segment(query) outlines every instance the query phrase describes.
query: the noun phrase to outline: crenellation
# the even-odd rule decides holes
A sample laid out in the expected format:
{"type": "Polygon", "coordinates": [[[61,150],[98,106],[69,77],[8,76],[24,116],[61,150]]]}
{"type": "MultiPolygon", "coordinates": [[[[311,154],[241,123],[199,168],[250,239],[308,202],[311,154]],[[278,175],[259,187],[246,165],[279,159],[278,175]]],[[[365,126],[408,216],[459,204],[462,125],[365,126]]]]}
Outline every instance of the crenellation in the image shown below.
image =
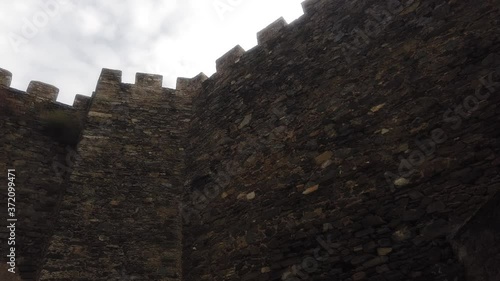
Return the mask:
{"type": "Polygon", "coordinates": [[[7,88],[10,87],[12,79],[12,74],[10,71],[0,68],[0,86],[7,87],[7,88]]]}
{"type": "Polygon", "coordinates": [[[322,0],[306,0],[301,3],[304,14],[310,15],[318,11],[319,11],[319,6],[323,4],[325,2],[322,0]]]}
{"type": "Polygon", "coordinates": [[[102,70],[96,87],[96,91],[101,90],[111,89],[114,88],[116,89],[122,82],[122,72],[123,71],[104,68],[102,70]]]}
{"type": "Polygon", "coordinates": [[[257,40],[259,45],[263,45],[273,39],[277,37],[280,32],[287,24],[286,20],[282,17],[279,18],[272,23],[257,33],[257,40]]]}
{"type": "MultiPolygon", "coordinates": [[[[122,82],[122,71],[103,68],[99,77],[94,95],[93,94],[92,111],[102,107],[107,108],[106,104],[110,101],[118,99],[120,93],[120,89],[125,86],[122,82]]],[[[105,109],[100,109],[97,111],[104,110],[105,109]]]]}
{"type": "Polygon", "coordinates": [[[245,50],[239,45],[237,45],[227,52],[222,56],[218,59],[216,61],[216,67],[217,73],[220,73],[227,69],[232,65],[238,62],[241,56],[245,55],[245,50]]]}
{"type": "Polygon", "coordinates": [[[74,96],[76,97],[75,98],[73,103],[73,107],[78,110],[84,110],[84,111],[88,110],[89,107],[92,99],[92,97],[87,96],[78,94],[74,96]]]}
{"type": "Polygon", "coordinates": [[[122,83],[122,71],[120,70],[109,69],[107,68],[103,68],[101,71],[101,76],[100,74],[99,82],[105,82],[122,83]]]}
{"type": "Polygon", "coordinates": [[[157,89],[162,88],[163,79],[162,75],[151,74],[143,73],[136,73],[135,80],[135,85],[138,87],[156,88],[157,89]]]}
{"type": "Polygon", "coordinates": [[[58,88],[52,85],[48,84],[38,81],[31,81],[26,91],[26,93],[35,97],[39,100],[44,101],[56,102],[58,96],[59,90],[58,88]]]}
{"type": "Polygon", "coordinates": [[[201,88],[204,81],[208,79],[208,77],[203,73],[201,73],[196,76],[192,78],[184,78],[180,77],[177,79],[176,86],[176,92],[178,95],[185,96],[194,96],[201,88]]]}

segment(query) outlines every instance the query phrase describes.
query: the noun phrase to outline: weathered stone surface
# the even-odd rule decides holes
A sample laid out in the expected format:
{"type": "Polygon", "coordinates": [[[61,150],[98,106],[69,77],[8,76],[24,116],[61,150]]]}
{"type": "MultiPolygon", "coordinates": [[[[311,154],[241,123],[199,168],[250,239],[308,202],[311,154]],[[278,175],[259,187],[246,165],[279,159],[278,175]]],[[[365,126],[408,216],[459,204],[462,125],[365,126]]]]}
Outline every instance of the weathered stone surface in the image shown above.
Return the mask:
{"type": "Polygon", "coordinates": [[[364,272],[357,272],[359,273],[355,273],[352,277],[352,280],[357,281],[361,280],[365,280],[367,276],[368,275],[364,272]]]}
{"type": "MultiPolygon", "coordinates": [[[[78,136],[81,130],[78,126],[86,111],[66,106],[12,89],[0,87],[0,128],[2,132],[0,136],[0,167],[4,172],[7,179],[7,169],[16,169],[15,178],[16,202],[9,201],[15,204],[17,222],[16,233],[16,274],[25,280],[33,280],[43,258],[47,239],[51,236],[51,231],[55,226],[59,201],[66,188],[69,175],[73,169],[76,158],[73,153],[75,142],[68,143],[66,136],[78,136]]],[[[0,231],[0,236],[5,243],[1,243],[0,252],[7,253],[0,258],[4,265],[9,246],[3,238],[7,238],[10,234],[4,226],[0,231]]],[[[7,189],[0,193],[1,206],[5,211],[0,216],[5,222],[7,218],[7,189]]],[[[2,273],[7,271],[2,268],[2,273]]]]}
{"type": "Polygon", "coordinates": [[[280,32],[286,25],[287,24],[283,17],[281,17],[275,21],[262,30],[257,33],[257,40],[259,45],[265,44],[267,42],[277,37],[280,32]]]}
{"type": "MultiPolygon", "coordinates": [[[[306,14],[286,27],[279,23],[264,33],[262,44],[247,52],[237,47],[217,62],[218,73],[209,78],[201,74],[192,79],[179,78],[177,90],[161,88],[158,77],[140,74],[136,84],[121,83],[121,72],[104,68],[90,106],[67,107],[52,103],[54,96],[38,98],[4,86],[0,86],[1,169],[13,165],[21,169],[19,183],[24,201],[20,215],[26,228],[20,230],[21,275],[28,280],[41,268],[40,280],[278,280],[286,273],[289,278],[307,273],[310,280],[464,280],[465,273],[459,258],[465,255],[452,253],[448,238],[452,231],[462,225],[499,189],[498,95],[499,15],[493,1],[412,1],[380,5],[380,1],[339,1],[309,0],[303,3],[306,14]],[[78,160],[58,138],[46,133],[40,119],[54,109],[87,122],[78,132],[78,160]],[[73,168],[66,172],[63,183],[54,185],[52,158],[64,163],[69,155],[73,168]],[[302,192],[319,184],[320,188],[305,196],[302,192]],[[57,210],[60,223],[54,225],[57,210]],[[324,151],[330,153],[316,160],[324,151]]],[[[470,231],[465,241],[480,240],[482,244],[462,244],[494,257],[496,248],[483,249],[498,242],[479,231],[470,231]]],[[[463,260],[469,272],[486,272],[496,278],[493,264],[463,260]]]]}
{"type": "Polygon", "coordinates": [[[500,270],[497,265],[500,264],[500,248],[499,250],[500,225],[498,222],[500,218],[500,192],[499,192],[490,200],[457,232],[452,241],[455,251],[459,258],[464,263],[466,270],[467,280],[476,281],[482,280],[491,281],[500,279],[500,270]]]}
{"type": "Polygon", "coordinates": [[[319,185],[316,185],[312,186],[308,188],[305,190],[304,191],[302,194],[307,195],[315,192],[319,189],[319,185]]]}
{"type": "Polygon", "coordinates": [[[441,212],[445,210],[446,206],[442,201],[437,201],[435,202],[434,202],[427,207],[427,213],[430,213],[441,212]]]}
{"type": "Polygon", "coordinates": [[[317,156],[315,159],[316,164],[321,166],[322,165],[327,161],[330,160],[333,155],[334,154],[330,151],[327,151],[317,156]]]}

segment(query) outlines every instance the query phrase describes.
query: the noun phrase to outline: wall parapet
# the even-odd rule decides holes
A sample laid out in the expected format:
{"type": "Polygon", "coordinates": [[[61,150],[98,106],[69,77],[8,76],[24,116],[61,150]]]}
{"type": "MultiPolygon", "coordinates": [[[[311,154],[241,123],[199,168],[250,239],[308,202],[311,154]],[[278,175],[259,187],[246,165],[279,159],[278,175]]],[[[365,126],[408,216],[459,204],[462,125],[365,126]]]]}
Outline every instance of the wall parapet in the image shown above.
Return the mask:
{"type": "Polygon", "coordinates": [[[56,87],[52,85],[38,81],[31,81],[28,87],[26,92],[31,95],[35,96],[36,98],[41,100],[46,101],[56,102],[59,91],[60,90],[56,87]]]}
{"type": "Polygon", "coordinates": [[[155,88],[159,89],[162,88],[163,76],[161,75],[154,74],[140,73],[136,73],[135,82],[136,86],[140,87],[155,88]]]}
{"type": "Polygon", "coordinates": [[[232,65],[238,62],[241,56],[245,55],[245,50],[239,45],[237,45],[227,52],[222,56],[220,58],[216,60],[216,71],[220,73],[232,65]]]}
{"type": "Polygon", "coordinates": [[[69,140],[67,132],[72,132],[71,143],[76,140],[86,115],[92,98],[84,95],[76,95],[73,106],[58,102],[57,101],[59,89],[52,85],[38,81],[31,81],[25,91],[10,88],[12,73],[4,69],[0,69],[0,112],[2,116],[13,117],[22,117],[25,121],[43,125],[44,134],[51,136],[55,140],[65,144],[69,140]],[[61,135],[53,130],[65,132],[61,135]],[[78,127],[71,127],[76,124],[78,127]]]}
{"type": "Polygon", "coordinates": [[[118,70],[103,68],[99,77],[98,82],[96,88],[96,92],[103,90],[109,89],[109,87],[114,87],[122,83],[122,71],[118,70]]]}
{"type": "Polygon", "coordinates": [[[277,37],[280,32],[287,24],[286,20],[282,17],[280,17],[272,23],[257,33],[257,37],[258,45],[262,45],[277,37]]]}
{"type": "Polygon", "coordinates": [[[208,77],[203,73],[201,73],[196,76],[192,78],[185,78],[181,77],[177,78],[176,87],[176,91],[179,95],[184,96],[192,96],[200,90],[202,86],[204,81],[208,79],[208,77]]]}

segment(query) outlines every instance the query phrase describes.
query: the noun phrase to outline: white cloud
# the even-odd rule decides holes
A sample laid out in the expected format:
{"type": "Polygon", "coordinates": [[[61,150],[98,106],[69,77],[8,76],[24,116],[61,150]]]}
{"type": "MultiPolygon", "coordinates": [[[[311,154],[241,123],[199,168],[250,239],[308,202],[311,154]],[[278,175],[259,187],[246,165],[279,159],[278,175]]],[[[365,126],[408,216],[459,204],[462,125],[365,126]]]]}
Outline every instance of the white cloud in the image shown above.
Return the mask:
{"type": "Polygon", "coordinates": [[[92,7],[87,7],[77,12],[76,19],[80,21],[79,30],[83,35],[88,36],[92,36],[99,33],[104,28],[102,19],[99,17],[99,13],[92,7]]]}
{"type": "Polygon", "coordinates": [[[81,0],[26,0],[22,1],[0,1],[0,10],[5,11],[0,19],[0,67],[10,70],[13,74],[12,87],[25,90],[30,80],[38,80],[52,84],[60,88],[59,102],[72,103],[75,94],[90,95],[94,89],[99,74],[102,68],[111,68],[123,70],[124,81],[134,83],[135,72],[146,72],[164,75],[164,86],[174,88],[177,77],[193,77],[202,71],[211,76],[215,71],[215,60],[237,44],[248,50],[256,44],[256,33],[282,15],[289,23],[302,14],[300,0],[148,0],[141,1],[131,0],[81,0]],[[226,8],[224,10],[216,9],[214,3],[226,8]],[[17,43],[19,49],[13,48],[12,42],[17,43]]]}

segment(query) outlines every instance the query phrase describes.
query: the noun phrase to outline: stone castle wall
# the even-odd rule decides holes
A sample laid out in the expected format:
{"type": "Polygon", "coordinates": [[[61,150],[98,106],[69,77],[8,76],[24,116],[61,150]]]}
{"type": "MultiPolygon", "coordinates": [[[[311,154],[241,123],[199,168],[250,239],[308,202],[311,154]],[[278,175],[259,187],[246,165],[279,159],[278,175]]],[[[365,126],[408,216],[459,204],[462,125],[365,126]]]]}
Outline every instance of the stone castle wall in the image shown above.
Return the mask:
{"type": "MultiPolygon", "coordinates": [[[[56,221],[58,210],[58,205],[66,187],[66,183],[70,170],[67,163],[71,163],[71,156],[68,152],[73,150],[75,136],[78,139],[79,127],[83,124],[86,114],[86,104],[89,100],[82,96],[77,96],[74,107],[69,107],[55,102],[58,91],[55,87],[38,82],[31,82],[26,93],[10,88],[11,74],[4,70],[0,70],[0,143],[2,148],[0,152],[0,167],[7,177],[7,169],[16,169],[16,217],[18,221],[16,229],[17,236],[16,243],[17,269],[23,280],[34,280],[41,263],[46,245],[56,221]],[[69,131],[63,126],[65,122],[73,128],[69,131]],[[59,122],[64,119],[63,123],[59,122]]],[[[2,240],[0,247],[2,264],[7,259],[8,247],[6,240],[10,234],[8,228],[2,227],[0,233],[2,240]]],[[[0,194],[2,222],[7,220],[7,194],[6,189],[0,194]]]]}
{"type": "Polygon", "coordinates": [[[144,280],[181,280],[181,227],[178,202],[181,191],[184,153],[184,132],[190,120],[189,96],[172,89],[166,89],[161,87],[161,76],[142,74],[137,74],[135,84],[121,84],[121,72],[111,70],[103,70],[98,83],[78,149],[79,160],[76,164],[70,179],[69,187],[63,199],[58,223],[47,254],[40,280],[76,280],[81,277],[90,280],[120,280],[126,276],[140,278],[144,280]]]}
{"type": "Polygon", "coordinates": [[[92,98],[78,97],[73,107],[54,103],[58,89],[36,81],[24,93],[10,88],[11,73],[0,71],[0,97],[2,141],[5,147],[0,163],[19,168],[20,219],[26,227],[19,230],[21,276],[27,280],[243,280],[463,280],[471,274],[494,280],[496,273],[488,259],[486,247],[497,231],[494,223],[499,177],[498,92],[500,88],[500,42],[499,5],[497,1],[346,1],[309,0],[303,3],[304,15],[291,24],[279,19],[257,34],[259,45],[246,52],[238,45],[217,60],[217,72],[210,79],[201,74],[191,79],[179,78],[176,89],[161,88],[161,76],[137,73],[135,84],[121,83],[121,71],[103,69],[92,98]],[[77,131],[60,130],[76,122],[77,131]],[[470,237],[481,239],[470,244],[470,237]]]}
{"type": "MultiPolygon", "coordinates": [[[[73,107],[56,103],[58,88],[39,82],[32,82],[26,92],[10,89],[11,73],[1,70],[0,104],[2,116],[2,162],[5,169],[14,168],[18,171],[19,220],[17,258],[17,269],[24,280],[76,280],[81,277],[90,280],[120,280],[126,277],[139,277],[154,280],[181,280],[181,225],[178,213],[184,168],[185,131],[190,121],[191,94],[206,78],[203,74],[191,79],[179,78],[177,90],[162,88],[162,76],[138,73],[135,84],[121,83],[121,72],[104,68],[92,98],[77,95],[73,107]]],[[[8,230],[2,230],[2,238],[8,238],[8,230]]],[[[2,251],[7,252],[6,244],[2,244],[2,251]]]]}
{"type": "MultiPolygon", "coordinates": [[[[494,3],[463,1],[402,1],[399,7],[397,1],[307,1],[304,6],[305,15],[287,26],[280,19],[260,34],[260,45],[246,52],[237,46],[218,61],[218,72],[206,82],[196,98],[189,137],[191,145],[185,197],[184,262],[184,280],[463,280],[465,272],[450,244],[451,237],[499,188],[498,112],[500,72],[498,6],[494,3]]],[[[472,265],[476,252],[470,250],[466,259],[472,265]]],[[[491,270],[491,266],[480,268],[479,272],[491,270]]]]}

